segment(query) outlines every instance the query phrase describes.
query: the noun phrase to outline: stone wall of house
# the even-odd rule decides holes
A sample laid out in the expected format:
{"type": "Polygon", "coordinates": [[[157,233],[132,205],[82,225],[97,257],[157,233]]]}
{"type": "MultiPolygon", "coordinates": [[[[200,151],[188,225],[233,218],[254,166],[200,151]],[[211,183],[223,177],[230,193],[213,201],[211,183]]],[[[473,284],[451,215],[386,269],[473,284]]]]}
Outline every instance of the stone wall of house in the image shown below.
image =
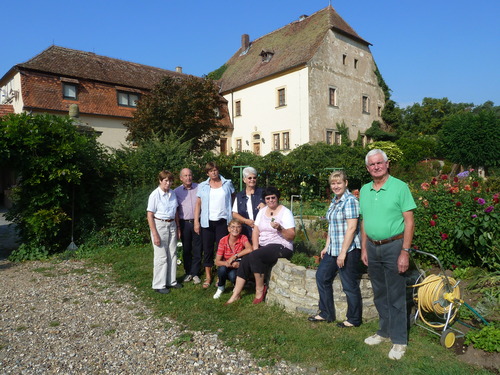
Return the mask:
{"type": "MultiPolygon", "coordinates": [[[[318,306],[319,296],[316,284],[316,270],[308,269],[302,266],[295,265],[285,259],[279,259],[277,263],[272,269],[269,282],[269,289],[267,295],[266,301],[271,304],[282,306],[286,311],[293,313],[316,314],[318,310],[318,306]]],[[[366,274],[363,274],[360,284],[363,302],[363,321],[369,321],[378,317],[373,301],[373,293],[370,280],[366,274]]],[[[335,305],[337,318],[339,320],[345,319],[347,307],[346,297],[342,290],[341,285],[340,278],[336,277],[333,284],[335,305]]]]}

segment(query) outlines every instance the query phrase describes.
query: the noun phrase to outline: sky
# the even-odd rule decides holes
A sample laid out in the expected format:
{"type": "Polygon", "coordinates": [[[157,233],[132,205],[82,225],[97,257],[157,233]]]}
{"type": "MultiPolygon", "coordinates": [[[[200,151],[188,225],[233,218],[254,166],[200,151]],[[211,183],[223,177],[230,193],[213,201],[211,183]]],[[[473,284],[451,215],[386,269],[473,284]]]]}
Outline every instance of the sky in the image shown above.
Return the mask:
{"type": "Polygon", "coordinates": [[[500,28],[498,20],[500,0],[479,0],[475,2],[460,0],[381,0],[246,0],[144,0],[140,1],[116,0],[0,0],[0,27],[3,31],[0,54],[0,78],[15,65],[28,60],[52,45],[56,45],[171,70],[181,65],[184,73],[201,76],[219,68],[240,48],[242,34],[249,34],[251,41],[295,21],[302,15],[310,15],[331,4],[343,19],[364,39],[373,44],[370,48],[381,73],[392,92],[392,98],[402,108],[420,101],[425,97],[440,98],[448,97],[449,101],[481,104],[489,100],[500,106],[500,28]]]}

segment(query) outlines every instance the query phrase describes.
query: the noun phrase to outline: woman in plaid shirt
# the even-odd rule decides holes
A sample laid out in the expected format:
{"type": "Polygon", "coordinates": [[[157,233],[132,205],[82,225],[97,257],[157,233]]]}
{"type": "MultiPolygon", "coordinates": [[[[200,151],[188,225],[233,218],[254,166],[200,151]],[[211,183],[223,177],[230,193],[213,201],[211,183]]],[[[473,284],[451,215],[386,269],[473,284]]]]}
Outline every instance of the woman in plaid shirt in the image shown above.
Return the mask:
{"type": "Polygon", "coordinates": [[[346,320],[336,325],[343,328],[360,326],[362,322],[362,302],[359,284],[359,264],[361,252],[359,217],[359,203],[355,196],[349,192],[347,177],[344,171],[335,171],[330,175],[329,180],[330,187],[335,196],[330,205],[326,215],[329,225],[325,248],[321,252],[321,261],[316,274],[316,281],[320,297],[318,314],[307,319],[313,322],[331,322],[335,320],[336,316],[333,297],[333,281],[336,275],[340,273],[341,283],[346,296],[348,307],[346,320]]]}

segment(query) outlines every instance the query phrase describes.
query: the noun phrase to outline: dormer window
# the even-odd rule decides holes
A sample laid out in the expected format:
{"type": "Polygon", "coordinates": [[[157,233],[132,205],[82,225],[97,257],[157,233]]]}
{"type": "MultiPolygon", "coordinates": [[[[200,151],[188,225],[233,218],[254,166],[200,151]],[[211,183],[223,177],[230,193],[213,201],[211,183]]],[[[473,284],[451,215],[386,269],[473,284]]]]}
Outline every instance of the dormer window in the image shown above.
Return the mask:
{"type": "Polygon", "coordinates": [[[260,54],[259,54],[262,58],[262,62],[269,62],[272,58],[275,52],[262,50],[260,54]]]}
{"type": "Polygon", "coordinates": [[[68,83],[63,83],[63,98],[66,99],[73,100],[77,100],[77,86],[76,84],[68,83]]]}
{"type": "Polygon", "coordinates": [[[117,94],[118,104],[119,106],[130,107],[137,107],[137,102],[140,98],[139,94],[127,92],[122,92],[118,91],[117,94]]]}

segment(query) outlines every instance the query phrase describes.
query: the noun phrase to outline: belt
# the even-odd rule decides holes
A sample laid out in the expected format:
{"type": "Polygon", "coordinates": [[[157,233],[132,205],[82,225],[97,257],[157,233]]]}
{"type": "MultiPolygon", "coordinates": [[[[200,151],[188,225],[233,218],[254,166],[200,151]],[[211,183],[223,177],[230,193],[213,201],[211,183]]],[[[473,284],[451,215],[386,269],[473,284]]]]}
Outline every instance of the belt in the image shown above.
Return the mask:
{"type": "Polygon", "coordinates": [[[393,236],[393,237],[381,240],[374,240],[368,237],[367,238],[369,241],[376,245],[383,245],[392,242],[396,240],[401,239],[404,237],[404,234],[398,234],[400,235],[393,236]]]}
{"type": "Polygon", "coordinates": [[[194,219],[180,219],[180,221],[185,222],[194,223],[194,219]]]}
{"type": "Polygon", "coordinates": [[[155,217],[153,218],[156,220],[157,220],[165,222],[171,222],[175,220],[173,219],[162,219],[155,217]]]}

